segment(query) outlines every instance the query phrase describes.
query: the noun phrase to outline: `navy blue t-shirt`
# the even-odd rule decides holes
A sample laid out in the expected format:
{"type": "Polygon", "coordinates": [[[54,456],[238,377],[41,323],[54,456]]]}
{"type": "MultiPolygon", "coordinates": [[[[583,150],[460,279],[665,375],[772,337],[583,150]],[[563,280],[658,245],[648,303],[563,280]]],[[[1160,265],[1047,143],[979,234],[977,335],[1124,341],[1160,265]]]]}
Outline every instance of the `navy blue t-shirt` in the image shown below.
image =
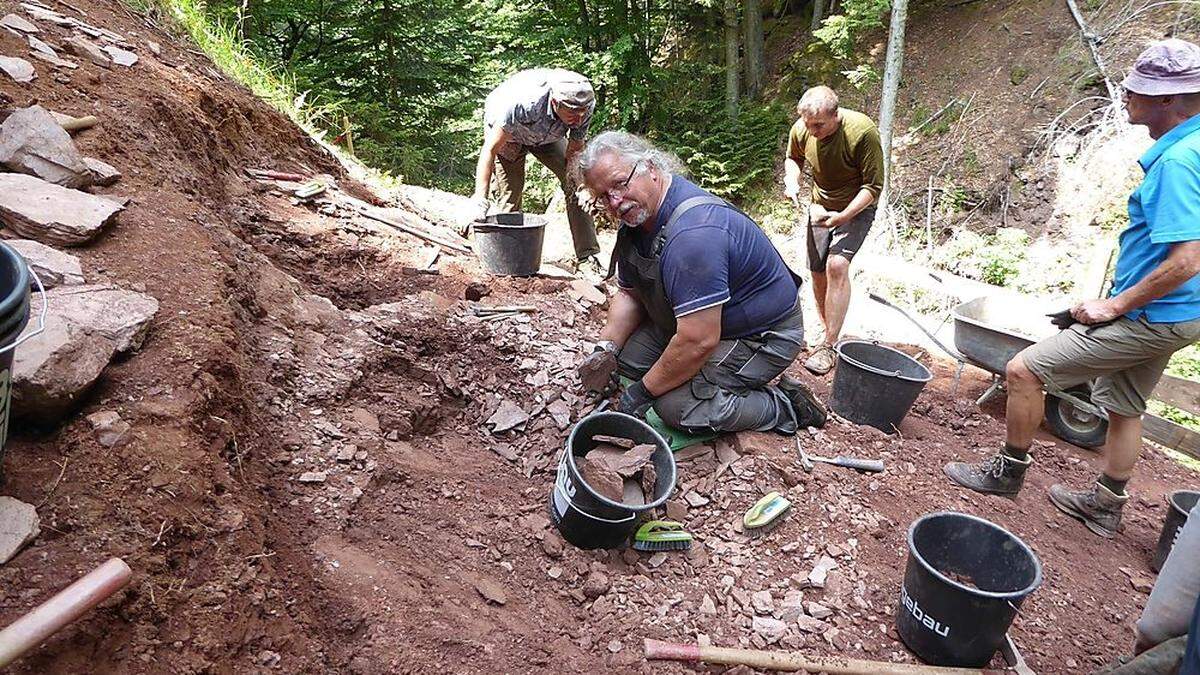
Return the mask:
{"type": "MultiPolygon", "coordinates": [[[[677,317],[722,304],[722,339],[734,339],[761,333],[783,319],[795,306],[798,288],[783,260],[767,236],[750,218],[731,208],[720,205],[700,205],[690,209],[672,226],[662,251],[661,266],[666,292],[677,317]]],[[[634,232],[633,241],[642,255],[649,255],[651,245],[675,208],[686,199],[710,194],[683,177],[675,175],[658,211],[653,229],[649,234],[640,228],[634,232]]],[[[630,272],[622,261],[618,263],[618,284],[630,288],[630,272]]]]}

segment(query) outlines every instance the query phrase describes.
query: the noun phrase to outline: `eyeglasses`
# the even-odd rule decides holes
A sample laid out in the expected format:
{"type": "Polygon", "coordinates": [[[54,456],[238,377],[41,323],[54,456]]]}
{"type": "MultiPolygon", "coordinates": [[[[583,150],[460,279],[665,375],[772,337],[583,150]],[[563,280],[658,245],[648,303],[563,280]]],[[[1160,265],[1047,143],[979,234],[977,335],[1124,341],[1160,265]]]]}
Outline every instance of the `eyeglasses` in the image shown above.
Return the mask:
{"type": "Polygon", "coordinates": [[[640,164],[640,160],[635,162],[628,176],[608,190],[599,194],[598,197],[602,198],[607,201],[618,200],[623,199],[628,192],[630,182],[635,175],[640,164]]]}

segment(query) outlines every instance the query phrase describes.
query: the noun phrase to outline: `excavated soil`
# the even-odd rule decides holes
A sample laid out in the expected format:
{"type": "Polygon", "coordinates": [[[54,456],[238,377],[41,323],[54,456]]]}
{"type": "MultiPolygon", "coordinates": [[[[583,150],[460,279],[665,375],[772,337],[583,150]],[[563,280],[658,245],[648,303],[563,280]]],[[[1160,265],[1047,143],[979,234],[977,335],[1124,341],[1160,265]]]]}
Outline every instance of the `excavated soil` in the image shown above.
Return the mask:
{"type": "MultiPolygon", "coordinates": [[[[351,186],[335,163],[293,126],[158,28],[112,1],[74,0],[90,21],[128,36],[143,59],[133,70],[104,71],[89,64],[57,78],[40,62],[41,77],[28,87],[0,81],[4,106],[33,102],[73,115],[97,114],[104,122],[76,138],[84,152],[116,165],[126,176],[106,193],[133,198],[114,229],[81,255],[87,277],[145,290],[163,303],[144,348],[108,370],[79,413],[52,431],[17,428],[5,455],[3,492],[38,506],[44,533],[0,572],[0,623],[6,624],[109,556],[123,557],[135,571],[129,587],[25,657],[14,672],[519,672],[651,671],[640,652],[643,637],[777,648],[912,662],[893,630],[910,521],[925,513],[947,509],[977,514],[1009,528],[1033,546],[1045,565],[1045,583],[1022,608],[1013,634],[1038,672],[1083,672],[1128,650],[1144,591],[1167,491],[1198,482],[1195,476],[1152,449],[1139,466],[1123,534],[1104,542],[1052,508],[1044,493],[1057,479],[1083,485],[1094,476],[1097,456],[1061,443],[1039,445],[1027,488],[1016,500],[978,496],[949,486],[940,473],[944,461],[988,453],[1002,436],[1002,403],[978,411],[971,401],[988,385],[984,374],[969,371],[956,389],[948,365],[932,363],[937,375],[895,437],[840,422],[802,441],[814,452],[884,458],[887,472],[873,477],[819,464],[811,475],[799,469],[792,438],[742,433],[681,454],[679,488],[670,506],[699,541],[687,554],[575,550],[552,530],[546,511],[557,459],[570,425],[592,406],[575,391],[571,371],[604,315],[560,279],[486,279],[468,258],[444,255],[437,275],[412,273],[429,255],[420,242],[331,206],[301,204],[244,176],[245,167],[331,174],[351,186]],[[742,512],[768,490],[782,490],[795,505],[779,529],[753,540],[737,529],[742,512]],[[128,446],[102,449],[82,415],[116,409],[135,429],[128,446]],[[531,304],[535,314],[482,322],[462,299],[468,282],[488,282],[487,304],[531,304]],[[506,400],[530,416],[514,430],[493,433],[487,422],[506,400]],[[752,616],[785,615],[793,602],[792,629],[765,639],[752,616]],[[809,587],[809,573],[827,555],[835,564],[821,588],[809,587]],[[820,618],[794,626],[796,590],[820,618]],[[149,38],[165,47],[157,59],[143,45],[149,38]]],[[[0,53],[24,54],[24,41],[0,31],[0,53]]],[[[824,397],[829,385],[797,372],[824,397]]],[[[691,666],[654,664],[652,669],[676,673],[691,666]]],[[[0,14],[18,10],[15,0],[0,0],[0,14]]]]}

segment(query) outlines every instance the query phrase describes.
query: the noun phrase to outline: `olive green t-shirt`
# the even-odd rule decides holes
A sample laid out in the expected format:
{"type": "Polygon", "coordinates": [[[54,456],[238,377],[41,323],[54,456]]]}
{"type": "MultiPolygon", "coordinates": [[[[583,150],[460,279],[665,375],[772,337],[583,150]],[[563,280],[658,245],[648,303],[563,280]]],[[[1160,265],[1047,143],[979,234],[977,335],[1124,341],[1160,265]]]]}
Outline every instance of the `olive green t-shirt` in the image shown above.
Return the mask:
{"type": "Polygon", "coordinates": [[[812,169],[813,180],[812,200],[829,210],[842,210],[849,204],[864,186],[878,199],[883,186],[884,174],[883,155],[878,130],[873,121],[864,114],[845,108],[839,108],[840,125],[837,131],[825,139],[818,140],[809,135],[802,119],[796,121],[789,134],[787,156],[803,166],[806,162],[812,169]]]}

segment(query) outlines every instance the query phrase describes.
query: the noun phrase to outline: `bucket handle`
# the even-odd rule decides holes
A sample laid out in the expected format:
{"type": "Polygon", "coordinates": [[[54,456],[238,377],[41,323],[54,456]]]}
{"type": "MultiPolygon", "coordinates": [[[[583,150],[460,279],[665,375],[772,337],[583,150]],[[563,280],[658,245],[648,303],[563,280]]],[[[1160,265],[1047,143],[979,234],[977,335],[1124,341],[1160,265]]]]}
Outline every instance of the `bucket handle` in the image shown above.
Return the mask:
{"type": "Polygon", "coordinates": [[[38,275],[32,266],[27,265],[27,268],[31,275],[38,290],[38,294],[41,300],[41,307],[38,318],[38,327],[12,343],[6,346],[0,348],[0,354],[14,350],[20,345],[32,338],[44,332],[46,325],[46,320],[48,313],[48,302],[46,298],[45,289],[38,275]]]}
{"type": "Polygon", "coordinates": [[[638,514],[632,513],[628,517],[617,520],[608,519],[597,516],[586,511],[573,502],[571,498],[566,494],[561,484],[556,481],[555,490],[569,505],[585,516],[594,520],[610,524],[620,524],[628,522],[636,518],[638,514]]]}

